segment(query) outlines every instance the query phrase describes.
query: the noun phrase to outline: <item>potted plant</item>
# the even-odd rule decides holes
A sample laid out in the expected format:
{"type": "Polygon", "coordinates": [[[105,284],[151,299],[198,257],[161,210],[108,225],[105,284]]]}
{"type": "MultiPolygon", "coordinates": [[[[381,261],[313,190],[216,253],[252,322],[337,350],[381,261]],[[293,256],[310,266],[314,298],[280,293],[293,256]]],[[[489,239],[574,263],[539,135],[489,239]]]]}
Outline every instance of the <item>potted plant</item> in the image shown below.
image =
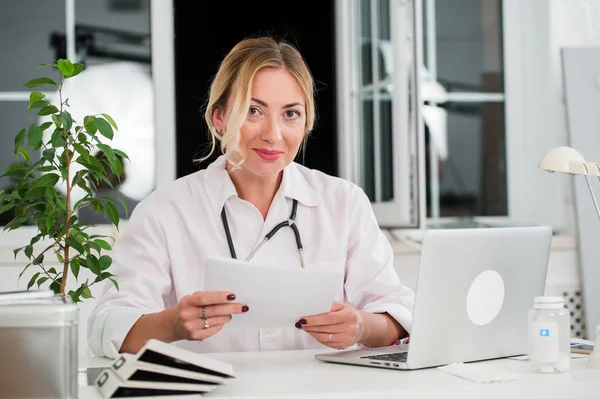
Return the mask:
{"type": "MultiPolygon", "coordinates": [[[[31,91],[28,109],[37,110],[37,116],[49,118],[40,124],[32,124],[17,133],[14,142],[14,150],[17,160],[1,175],[11,178],[15,184],[9,192],[0,191],[0,214],[9,213],[12,219],[4,226],[4,230],[14,230],[26,225],[37,225],[37,230],[28,243],[14,250],[15,259],[21,251],[29,261],[18,278],[32,265],[38,269],[31,278],[26,288],[47,286],[58,294],[67,294],[75,304],[92,297],[90,286],[108,279],[118,288],[118,283],[109,271],[112,261],[111,257],[102,252],[113,249],[107,235],[94,234],[89,230],[96,225],[80,221],[77,216],[78,210],[88,207],[107,216],[115,227],[119,229],[119,213],[116,206],[118,200],[127,212],[127,204],[115,197],[98,197],[94,195],[95,187],[102,182],[113,186],[107,175],[109,171],[120,177],[124,166],[119,159],[129,159],[125,153],[108,145],[118,128],[114,120],[105,113],[85,116],[82,121],[74,121],[68,111],[69,105],[68,98],[63,98],[63,84],[65,80],[74,78],[84,70],[83,64],[73,63],[67,59],[59,59],[52,65],[59,73],[58,83],[49,77],[36,78],[26,83],[25,87],[32,89],[47,85],[57,88],[57,104],[52,104],[41,91],[31,91]],[[93,278],[77,283],[77,288],[67,291],[67,283],[70,273],[77,281],[82,268],[89,269],[93,278]],[[84,196],[74,202],[72,194],[76,186],[83,190],[84,196]],[[30,151],[40,151],[40,160],[33,161],[30,151]],[[97,149],[104,155],[100,161],[94,154],[97,149]],[[61,264],[58,268],[46,266],[48,263],[61,264]],[[60,184],[66,188],[62,191],[56,188],[60,184]]],[[[39,67],[49,67],[48,63],[39,67]]]]}

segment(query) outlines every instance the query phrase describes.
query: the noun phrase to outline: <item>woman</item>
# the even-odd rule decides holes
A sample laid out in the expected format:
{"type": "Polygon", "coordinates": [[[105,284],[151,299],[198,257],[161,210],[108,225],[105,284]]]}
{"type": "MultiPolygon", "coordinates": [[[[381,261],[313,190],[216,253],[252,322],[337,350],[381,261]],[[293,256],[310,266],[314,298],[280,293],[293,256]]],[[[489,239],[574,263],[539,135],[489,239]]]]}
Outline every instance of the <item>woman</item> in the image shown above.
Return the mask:
{"type": "Polygon", "coordinates": [[[114,357],[120,352],[137,352],[150,337],[200,352],[272,350],[331,347],[341,349],[357,344],[372,346],[390,345],[408,334],[411,325],[414,293],[401,284],[393,268],[393,254],[390,244],[379,228],[368,198],[356,184],[293,163],[306,141],[315,121],[314,86],[311,74],[300,53],[291,45],[265,37],[245,39],[237,44],[224,59],[212,83],[205,115],[214,148],[219,145],[223,154],[206,169],[179,179],[168,188],[155,191],[138,205],[115,246],[113,259],[120,291],[111,286],[105,289],[89,319],[88,340],[95,355],[114,357]],[[299,257],[294,232],[291,228],[281,229],[253,255],[251,262],[275,267],[331,270],[343,272],[339,291],[330,313],[303,317],[293,326],[277,330],[222,330],[225,323],[252,310],[242,303],[237,303],[233,292],[203,292],[204,262],[208,255],[246,259],[265,234],[291,214],[295,208],[295,224],[302,239],[304,257],[299,257]]]}

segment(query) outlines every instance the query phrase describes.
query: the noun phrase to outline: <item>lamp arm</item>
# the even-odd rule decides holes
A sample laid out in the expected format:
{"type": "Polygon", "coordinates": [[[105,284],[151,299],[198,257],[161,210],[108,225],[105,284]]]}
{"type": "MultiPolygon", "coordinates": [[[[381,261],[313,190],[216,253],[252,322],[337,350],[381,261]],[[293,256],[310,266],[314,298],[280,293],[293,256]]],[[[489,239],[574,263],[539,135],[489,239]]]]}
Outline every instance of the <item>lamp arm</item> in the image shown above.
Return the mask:
{"type": "MultiPolygon", "coordinates": [[[[596,200],[593,189],[592,188],[589,180],[589,176],[587,175],[585,175],[586,182],[590,191],[592,198],[597,214],[600,220],[600,209],[596,200]]],[[[600,181],[600,176],[598,178],[600,181]]]]}

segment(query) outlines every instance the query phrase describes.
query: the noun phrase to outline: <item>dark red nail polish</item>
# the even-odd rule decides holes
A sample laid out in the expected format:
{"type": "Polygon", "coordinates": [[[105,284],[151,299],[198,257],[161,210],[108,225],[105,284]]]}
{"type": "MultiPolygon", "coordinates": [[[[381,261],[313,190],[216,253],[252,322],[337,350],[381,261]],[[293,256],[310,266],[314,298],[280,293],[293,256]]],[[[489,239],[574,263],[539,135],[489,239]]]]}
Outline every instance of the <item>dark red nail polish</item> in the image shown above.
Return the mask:
{"type": "Polygon", "coordinates": [[[241,310],[243,311],[241,312],[247,312],[249,309],[249,307],[245,305],[243,305],[241,310]]]}
{"type": "Polygon", "coordinates": [[[308,323],[307,322],[305,319],[300,319],[299,321],[299,325],[300,324],[304,325],[308,323]]]}
{"type": "Polygon", "coordinates": [[[295,325],[296,328],[301,329],[302,327],[300,323],[298,321],[295,325]]]}
{"type": "Polygon", "coordinates": [[[234,294],[230,294],[227,296],[227,300],[231,301],[234,300],[235,300],[236,296],[234,294]]]}

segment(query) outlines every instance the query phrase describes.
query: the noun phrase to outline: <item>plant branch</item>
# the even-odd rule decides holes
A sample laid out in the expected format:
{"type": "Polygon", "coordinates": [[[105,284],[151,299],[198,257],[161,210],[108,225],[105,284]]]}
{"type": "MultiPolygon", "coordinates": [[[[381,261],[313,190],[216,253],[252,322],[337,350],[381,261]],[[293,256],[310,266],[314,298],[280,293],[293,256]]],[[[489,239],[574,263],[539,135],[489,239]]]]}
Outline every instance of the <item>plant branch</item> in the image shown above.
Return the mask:
{"type": "MultiPolygon", "coordinates": [[[[70,174],[71,160],[69,153],[69,143],[67,130],[64,124],[62,125],[63,137],[65,141],[65,149],[64,149],[67,173],[66,171],[66,210],[65,227],[66,225],[65,239],[70,238],[71,228],[69,224],[71,216],[71,189],[72,191],[70,174]]],[[[70,246],[65,243],[64,250],[63,278],[61,280],[59,293],[64,294],[65,292],[67,278],[69,270],[69,252],[70,246]]],[[[60,84],[59,93],[61,113],[63,109],[62,92],[63,83],[64,81],[62,75],[60,84]]]]}

